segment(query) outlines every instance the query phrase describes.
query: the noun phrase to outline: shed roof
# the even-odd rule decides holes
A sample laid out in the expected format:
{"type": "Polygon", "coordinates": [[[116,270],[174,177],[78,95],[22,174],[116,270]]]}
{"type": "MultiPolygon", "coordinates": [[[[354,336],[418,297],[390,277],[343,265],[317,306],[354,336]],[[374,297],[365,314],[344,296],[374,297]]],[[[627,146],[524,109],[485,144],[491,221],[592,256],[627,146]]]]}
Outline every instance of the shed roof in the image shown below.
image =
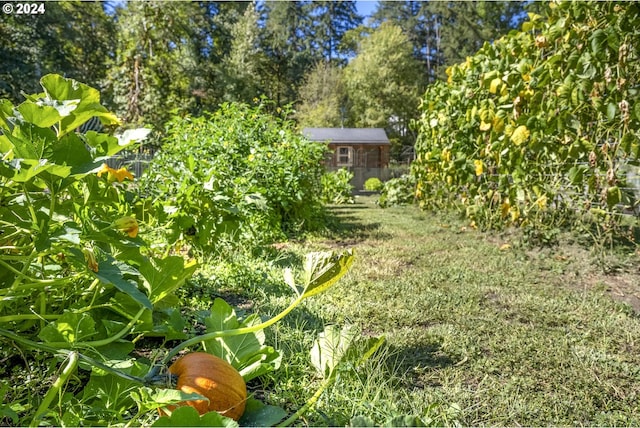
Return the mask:
{"type": "Polygon", "coordinates": [[[387,145],[391,144],[384,129],[380,128],[304,128],[302,132],[304,136],[313,141],[323,142],[327,141],[335,143],[351,143],[364,144],[387,145]]]}

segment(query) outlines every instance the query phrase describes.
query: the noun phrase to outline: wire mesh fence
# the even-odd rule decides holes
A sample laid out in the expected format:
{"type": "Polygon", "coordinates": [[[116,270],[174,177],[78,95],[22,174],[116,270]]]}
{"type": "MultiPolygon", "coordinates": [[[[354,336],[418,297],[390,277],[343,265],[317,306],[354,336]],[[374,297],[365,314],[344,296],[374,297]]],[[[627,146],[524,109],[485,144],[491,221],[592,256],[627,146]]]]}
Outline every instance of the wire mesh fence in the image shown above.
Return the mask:
{"type": "Polygon", "coordinates": [[[116,156],[114,156],[106,160],[107,165],[114,169],[125,167],[137,177],[140,177],[148,167],[150,162],[152,161],[158,149],[151,147],[142,147],[133,152],[122,153],[116,156]]]}

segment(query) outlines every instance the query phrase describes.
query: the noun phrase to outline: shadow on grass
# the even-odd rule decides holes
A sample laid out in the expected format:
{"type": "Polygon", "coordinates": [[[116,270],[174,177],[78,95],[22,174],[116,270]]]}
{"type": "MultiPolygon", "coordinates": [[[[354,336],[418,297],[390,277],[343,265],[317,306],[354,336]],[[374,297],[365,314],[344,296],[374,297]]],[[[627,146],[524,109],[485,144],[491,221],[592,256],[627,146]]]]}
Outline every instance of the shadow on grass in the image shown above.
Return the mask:
{"type": "Polygon", "coordinates": [[[430,342],[423,345],[411,346],[405,346],[389,345],[389,352],[390,359],[387,363],[391,372],[400,373],[404,374],[403,379],[413,387],[422,388],[429,386],[437,386],[431,381],[424,381],[432,376],[424,373],[453,366],[459,363],[459,358],[449,355],[443,351],[441,342],[430,342]]]}
{"type": "Polygon", "coordinates": [[[355,210],[363,210],[371,208],[366,205],[362,204],[351,204],[349,205],[332,205],[328,206],[328,209],[332,211],[339,212],[343,212],[355,210]]]}
{"type": "Polygon", "coordinates": [[[350,205],[348,206],[336,206],[328,208],[325,216],[326,220],[326,226],[321,236],[325,238],[338,241],[343,240],[349,240],[353,243],[363,241],[374,236],[378,239],[388,237],[391,235],[380,232],[381,223],[377,222],[367,222],[357,215],[353,215],[359,210],[372,209],[365,205],[350,205]]]}

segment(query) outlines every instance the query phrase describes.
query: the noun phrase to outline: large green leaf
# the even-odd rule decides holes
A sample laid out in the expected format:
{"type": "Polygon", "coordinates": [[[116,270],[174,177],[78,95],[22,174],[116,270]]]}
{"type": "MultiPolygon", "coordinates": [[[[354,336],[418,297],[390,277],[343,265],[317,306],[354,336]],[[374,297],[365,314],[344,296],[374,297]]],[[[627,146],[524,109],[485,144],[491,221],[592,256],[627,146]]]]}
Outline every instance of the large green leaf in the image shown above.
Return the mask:
{"type": "Polygon", "coordinates": [[[67,115],[62,117],[58,131],[58,135],[61,136],[73,131],[78,127],[93,117],[99,117],[104,124],[119,124],[119,119],[100,104],[100,95],[99,91],[95,89],[71,79],[65,78],[56,74],[50,74],[43,77],[40,82],[45,91],[45,94],[48,102],[57,101],[63,106],[65,101],[77,102],[76,108],[71,111],[66,111],[67,115]]]}
{"type": "Polygon", "coordinates": [[[279,407],[270,405],[266,405],[260,401],[253,398],[248,398],[247,401],[245,411],[239,422],[241,426],[254,427],[261,427],[274,426],[288,415],[285,410],[279,407]]]}
{"type": "Polygon", "coordinates": [[[74,134],[68,134],[52,145],[52,152],[48,159],[58,165],[63,165],[71,167],[71,174],[85,173],[96,167],[92,155],[87,149],[84,143],[74,134]]]}
{"type": "MultiPolygon", "coordinates": [[[[89,381],[82,390],[82,394],[83,402],[90,403],[94,401],[103,409],[116,414],[123,414],[135,404],[130,394],[141,386],[138,383],[104,371],[100,369],[93,367],[89,381]]],[[[105,362],[108,366],[115,367],[121,371],[134,376],[143,376],[148,370],[149,367],[139,362],[134,362],[117,367],[116,362],[105,362]]]]}
{"type": "Polygon", "coordinates": [[[30,159],[12,162],[12,166],[14,167],[15,174],[12,178],[15,182],[22,183],[30,180],[40,174],[52,168],[54,165],[49,163],[44,159],[40,160],[30,159]]]}
{"type": "Polygon", "coordinates": [[[338,365],[343,360],[359,332],[354,327],[348,326],[341,329],[338,325],[330,325],[325,328],[324,332],[320,333],[311,350],[311,361],[315,368],[326,378],[330,377],[338,365]]]}
{"type": "Polygon", "coordinates": [[[304,271],[303,276],[304,286],[301,294],[306,298],[322,292],[329,288],[333,285],[348,271],[354,260],[353,250],[349,249],[340,253],[330,252],[316,252],[307,254],[304,266],[304,271]]]}
{"type": "Polygon", "coordinates": [[[47,128],[53,126],[61,120],[61,115],[55,107],[47,105],[39,105],[35,103],[27,101],[19,105],[17,109],[20,113],[25,121],[42,128],[47,128]]]}
{"type": "Polygon", "coordinates": [[[100,261],[98,264],[98,271],[93,274],[104,283],[111,284],[121,291],[129,296],[142,306],[151,310],[153,306],[148,297],[138,289],[137,285],[133,281],[125,279],[125,275],[130,276],[134,276],[138,273],[132,267],[119,262],[108,255],[107,260],[100,261]]]}
{"type": "Polygon", "coordinates": [[[14,146],[15,158],[36,159],[40,159],[45,157],[50,151],[50,146],[57,140],[55,133],[50,128],[41,128],[29,123],[25,122],[14,128],[13,132],[6,135],[14,146]]]}
{"type": "Polygon", "coordinates": [[[102,157],[102,156],[107,157],[111,156],[117,153],[123,148],[119,146],[119,141],[117,137],[110,136],[110,135],[93,131],[89,131],[84,134],[84,139],[89,146],[96,149],[97,156],[102,157]]]}
{"type": "Polygon", "coordinates": [[[55,321],[50,323],[42,329],[38,335],[44,342],[57,342],[55,343],[65,342],[71,345],[75,343],[90,340],[96,333],[95,322],[89,314],[85,313],[80,314],[68,312],[63,315],[55,321]]]}
{"type": "Polygon", "coordinates": [[[178,307],[166,307],[161,309],[155,309],[152,314],[153,324],[152,331],[146,335],[149,336],[163,336],[167,340],[185,339],[188,337],[184,332],[186,325],[186,323],[178,307]]]}
{"type": "Polygon", "coordinates": [[[140,266],[139,270],[147,282],[150,302],[155,304],[162,300],[182,285],[186,279],[190,278],[197,267],[197,263],[194,261],[185,264],[183,257],[173,256],[162,259],[152,259],[148,262],[140,266]]]}
{"type": "Polygon", "coordinates": [[[10,101],[6,99],[0,99],[0,125],[3,129],[11,131],[12,126],[12,122],[14,115],[14,110],[13,112],[14,106],[10,101]]]}
{"type": "Polygon", "coordinates": [[[359,338],[359,331],[356,327],[347,325],[341,328],[336,325],[328,325],[323,332],[319,334],[310,351],[311,361],[318,372],[322,374],[325,379],[329,379],[335,372],[335,370],[341,363],[348,362],[353,366],[359,366],[367,361],[385,342],[385,337],[370,337],[363,340],[359,338]]]}
{"type": "MultiPolygon", "coordinates": [[[[224,359],[237,369],[243,377],[247,381],[278,368],[281,360],[280,354],[271,347],[265,345],[265,335],[263,329],[253,333],[217,338],[203,342],[205,351],[224,359]]],[[[234,309],[222,299],[216,298],[212,307],[210,316],[205,321],[207,328],[207,332],[231,330],[260,324],[261,320],[256,314],[251,315],[241,322],[237,317],[234,309]]]]}
{"type": "Polygon", "coordinates": [[[216,412],[210,412],[200,416],[195,408],[188,406],[184,406],[176,409],[172,412],[171,416],[164,416],[158,419],[152,426],[155,427],[222,427],[233,428],[238,426],[238,423],[231,419],[223,416],[216,412]]]}
{"type": "Polygon", "coordinates": [[[90,104],[100,103],[100,94],[98,90],[72,79],[61,76],[57,74],[47,74],[41,78],[40,83],[44,90],[46,95],[49,99],[61,101],[66,100],[82,100],[83,103],[90,104]]]}

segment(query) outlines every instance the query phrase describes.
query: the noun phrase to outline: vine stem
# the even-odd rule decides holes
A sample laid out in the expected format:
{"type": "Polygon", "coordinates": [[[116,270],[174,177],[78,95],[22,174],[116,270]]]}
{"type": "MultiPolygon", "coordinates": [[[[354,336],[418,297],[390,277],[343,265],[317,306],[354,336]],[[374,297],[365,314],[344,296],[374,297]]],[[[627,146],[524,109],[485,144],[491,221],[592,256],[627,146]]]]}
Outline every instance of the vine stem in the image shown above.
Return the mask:
{"type": "Polygon", "coordinates": [[[304,405],[288,418],[276,426],[280,427],[286,427],[290,425],[294,422],[310,409],[318,400],[322,394],[334,380],[335,376],[332,374],[329,378],[325,379],[318,389],[314,394],[304,405]]]}
{"type": "MultiPolygon", "coordinates": [[[[77,347],[98,347],[107,345],[121,338],[127,334],[139,319],[142,315],[146,309],[143,307],[136,314],[126,326],[113,336],[109,337],[105,339],[87,342],[80,342],[73,344],[77,347]]],[[[52,342],[48,344],[52,347],[58,348],[58,347],[62,348],[70,344],[66,342],[52,342]]]]}
{"type": "Polygon", "coordinates": [[[167,365],[169,361],[183,349],[201,342],[220,337],[227,337],[254,333],[264,329],[274,324],[283,318],[290,312],[305,298],[305,294],[301,294],[285,309],[277,315],[272,318],[257,325],[230,330],[224,330],[207,333],[203,335],[200,335],[184,341],[170,350],[168,354],[162,359],[162,364],[167,365]]]}
{"type": "Polygon", "coordinates": [[[61,315],[39,314],[15,314],[17,315],[0,316],[0,323],[12,322],[16,321],[29,320],[42,320],[40,319],[48,320],[58,319],[61,315]]]}
{"type": "Polygon", "coordinates": [[[40,418],[46,413],[55,397],[60,391],[62,387],[66,384],[69,378],[77,366],[79,356],[78,352],[73,351],[68,353],[68,363],[62,372],[55,381],[44,397],[31,422],[30,427],[36,427],[40,418]]]}
{"type": "Polygon", "coordinates": [[[79,359],[89,364],[112,374],[134,382],[147,385],[147,381],[141,377],[133,376],[99,362],[90,357],[76,351],[72,351],[65,349],[56,348],[43,343],[36,342],[22,337],[10,331],[0,328],[0,334],[10,339],[29,347],[49,352],[55,354],[69,356],[74,353],[76,354],[79,359]]]}

